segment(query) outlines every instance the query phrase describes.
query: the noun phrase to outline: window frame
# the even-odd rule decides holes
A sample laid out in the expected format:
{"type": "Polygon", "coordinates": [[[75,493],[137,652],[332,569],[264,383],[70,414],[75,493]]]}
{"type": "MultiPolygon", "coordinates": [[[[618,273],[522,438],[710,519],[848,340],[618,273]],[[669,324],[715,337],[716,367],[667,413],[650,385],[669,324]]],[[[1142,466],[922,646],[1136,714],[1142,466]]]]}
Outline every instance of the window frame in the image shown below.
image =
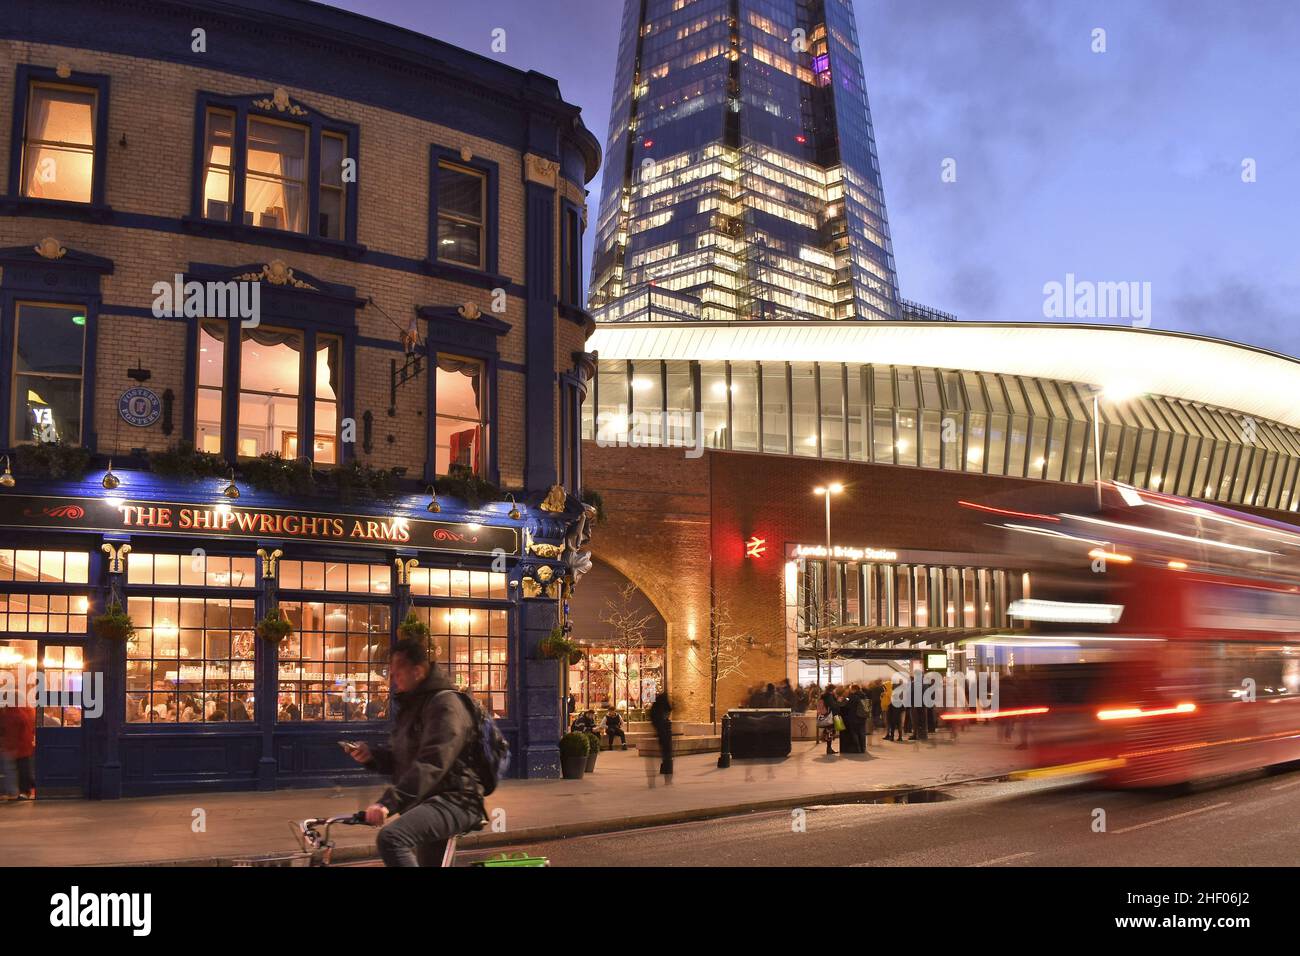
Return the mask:
{"type": "Polygon", "coordinates": [[[89,337],[92,331],[89,305],[62,301],[36,299],[19,295],[15,296],[12,306],[12,320],[5,323],[6,363],[10,373],[9,378],[12,384],[6,409],[7,421],[6,428],[13,445],[39,443],[18,434],[16,415],[20,394],[18,383],[20,374],[44,378],[71,379],[75,376],[61,374],[23,373],[18,370],[18,351],[21,311],[23,306],[50,308],[81,309],[85,316],[81,360],[81,374],[75,377],[80,383],[79,403],[82,409],[77,442],[63,442],[78,447],[89,447],[86,442],[89,421],[87,415],[92,413],[93,396],[87,397],[87,360],[90,355],[89,337]]]}
{"type": "Polygon", "coordinates": [[[108,75],[76,72],[60,77],[57,69],[21,63],[16,69],[10,147],[8,200],[28,207],[55,210],[84,210],[101,214],[110,212],[105,197],[110,82],[108,75]],[[94,91],[96,95],[92,152],[91,197],[89,202],[28,197],[22,194],[22,168],[25,149],[30,93],[33,84],[94,91]]]}
{"type": "MultiPolygon", "coordinates": [[[[340,375],[336,388],[335,466],[345,465],[354,455],[353,444],[340,441],[339,434],[344,419],[354,417],[356,348],[358,333],[355,325],[297,317],[276,306],[274,297],[263,288],[263,320],[258,327],[298,332],[303,336],[303,360],[300,369],[297,435],[315,435],[316,352],[321,337],[336,337],[340,342],[340,375]]],[[[241,349],[230,347],[230,342],[240,342],[241,321],[238,317],[215,319],[190,317],[188,331],[185,382],[185,401],[182,433],[199,448],[197,401],[200,388],[199,362],[201,341],[201,325],[224,322],[227,335],[221,388],[222,413],[220,429],[222,457],[232,465],[238,464],[238,414],[241,349]]],[[[186,279],[201,277],[187,274],[186,279]]]]}
{"type": "Polygon", "coordinates": [[[345,139],[344,156],[360,163],[360,128],[357,124],[329,117],[294,100],[286,110],[256,104],[272,102],[272,93],[232,97],[200,90],[196,95],[192,164],[191,209],[184,221],[195,230],[259,243],[290,240],[310,250],[357,248],[358,182],[342,182],[344,216],[341,240],[318,235],[322,187],[320,169],[323,137],[328,133],[345,139]],[[250,117],[307,129],[306,177],[303,183],[305,193],[307,230],[302,232],[244,223],[243,217],[246,200],[248,130],[250,117]],[[204,200],[207,164],[205,160],[208,114],[210,110],[235,114],[232,144],[230,219],[224,220],[207,217],[204,200]]]}
{"type": "Polygon", "coordinates": [[[467,160],[461,151],[435,144],[430,147],[429,165],[428,226],[426,261],[429,271],[454,279],[471,277],[490,281],[493,286],[507,281],[498,276],[499,236],[499,164],[472,154],[467,160]],[[483,241],[481,245],[481,265],[477,268],[438,257],[439,191],[440,170],[444,164],[483,176],[484,201],[483,241]]]}

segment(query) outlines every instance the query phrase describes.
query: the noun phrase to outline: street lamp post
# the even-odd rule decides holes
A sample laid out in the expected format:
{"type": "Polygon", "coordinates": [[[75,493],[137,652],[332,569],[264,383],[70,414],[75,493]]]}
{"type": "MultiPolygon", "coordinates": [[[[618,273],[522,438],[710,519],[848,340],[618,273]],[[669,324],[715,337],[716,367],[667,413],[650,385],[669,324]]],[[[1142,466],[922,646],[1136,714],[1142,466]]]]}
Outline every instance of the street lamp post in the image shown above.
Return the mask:
{"type": "MultiPolygon", "coordinates": [[[[827,485],[814,488],[814,494],[823,496],[825,501],[825,531],[826,551],[824,563],[825,572],[824,576],[825,584],[823,592],[823,598],[817,610],[818,630],[822,630],[822,620],[825,614],[825,608],[829,606],[830,593],[832,548],[831,541],[831,496],[843,492],[843,485],[837,481],[827,485]]],[[[817,682],[820,686],[820,648],[819,646],[817,661],[817,682]]]]}

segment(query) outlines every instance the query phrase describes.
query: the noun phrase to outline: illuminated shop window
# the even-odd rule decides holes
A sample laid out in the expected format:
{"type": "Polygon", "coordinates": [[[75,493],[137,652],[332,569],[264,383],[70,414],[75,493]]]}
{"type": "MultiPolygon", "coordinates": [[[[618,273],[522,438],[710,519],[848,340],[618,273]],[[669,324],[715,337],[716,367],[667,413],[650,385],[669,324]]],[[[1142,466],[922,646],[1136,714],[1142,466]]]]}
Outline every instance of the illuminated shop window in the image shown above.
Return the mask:
{"type": "Polygon", "coordinates": [[[255,558],[213,556],[205,553],[163,554],[130,553],[127,557],[127,584],[132,585],[166,586],[241,587],[250,588],[256,587],[255,558]]]}
{"type": "Polygon", "coordinates": [[[420,596],[489,599],[507,599],[507,579],[504,573],[485,571],[437,568],[413,568],[410,573],[411,595],[420,596]]]}
{"type": "Polygon", "coordinates": [[[251,722],[255,716],[255,608],[253,599],[218,597],[172,597],[127,595],[127,610],[137,630],[127,643],[126,686],[126,720],[131,723],[192,723],[251,722]]]}
{"type": "Polygon", "coordinates": [[[21,302],[16,307],[15,354],[12,420],[15,439],[20,442],[60,442],[74,445],[81,443],[85,330],[88,312],[84,306],[21,302]]]}
{"type": "Polygon", "coordinates": [[[88,582],[89,555],[85,552],[25,549],[0,548],[0,582],[43,582],[83,584],[88,582]]]}
{"type": "Polygon", "coordinates": [[[280,590],[300,590],[317,592],[369,594],[383,595],[391,592],[391,570],[388,565],[378,564],[288,560],[282,560],[278,563],[280,590]]]}
{"type": "Polygon", "coordinates": [[[436,468],[439,475],[448,475],[454,465],[482,475],[486,466],[484,448],[487,428],[484,415],[485,406],[483,362],[453,355],[438,354],[436,362],[436,468]]]}
{"type": "MultiPolygon", "coordinates": [[[[83,648],[75,645],[47,645],[42,656],[41,669],[44,675],[46,692],[50,699],[56,701],[66,700],[75,695],[78,700],[82,689],[84,666],[83,648]]],[[[82,711],[80,706],[41,706],[37,726],[46,727],[79,727],[82,723],[82,711]]]]}
{"type": "Polygon", "coordinates": [[[293,625],[293,632],[279,645],[277,720],[284,722],[307,721],[357,721],[386,719],[389,712],[388,656],[391,644],[391,607],[386,604],[350,602],[279,601],[279,607],[293,625]]]}
{"type": "Polygon", "coordinates": [[[97,90],[32,81],[29,89],[22,158],[21,195],[29,198],[90,203],[93,197],[96,116],[98,97],[97,90]]]}
{"type": "Polygon", "coordinates": [[[437,248],[435,256],[438,260],[478,269],[485,268],[487,185],[487,176],[481,172],[461,166],[443,162],[439,163],[437,179],[437,248]]]}
{"type": "Polygon", "coordinates": [[[88,595],[60,595],[10,592],[6,594],[0,593],[0,632],[21,633],[85,634],[87,629],[88,595]]]}
{"type": "Polygon", "coordinates": [[[489,713],[498,718],[507,716],[509,648],[507,611],[459,607],[425,607],[414,607],[415,614],[430,628],[429,651],[431,659],[445,672],[457,687],[472,694],[489,713]]]}

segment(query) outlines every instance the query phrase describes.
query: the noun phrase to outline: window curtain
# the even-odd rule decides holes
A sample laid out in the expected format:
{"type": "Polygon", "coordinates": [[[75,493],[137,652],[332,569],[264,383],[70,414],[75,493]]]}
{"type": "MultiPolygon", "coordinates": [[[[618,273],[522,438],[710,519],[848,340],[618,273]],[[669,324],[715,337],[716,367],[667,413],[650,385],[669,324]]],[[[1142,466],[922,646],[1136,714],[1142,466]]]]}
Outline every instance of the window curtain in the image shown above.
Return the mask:
{"type": "MultiPolygon", "coordinates": [[[[480,427],[476,426],[449,435],[449,465],[462,465],[471,469],[476,474],[481,473],[482,455],[480,436],[480,427]]],[[[437,359],[437,366],[439,370],[450,373],[459,373],[470,378],[480,421],[482,420],[482,377],[483,365],[477,362],[461,360],[440,355],[437,359]]]]}

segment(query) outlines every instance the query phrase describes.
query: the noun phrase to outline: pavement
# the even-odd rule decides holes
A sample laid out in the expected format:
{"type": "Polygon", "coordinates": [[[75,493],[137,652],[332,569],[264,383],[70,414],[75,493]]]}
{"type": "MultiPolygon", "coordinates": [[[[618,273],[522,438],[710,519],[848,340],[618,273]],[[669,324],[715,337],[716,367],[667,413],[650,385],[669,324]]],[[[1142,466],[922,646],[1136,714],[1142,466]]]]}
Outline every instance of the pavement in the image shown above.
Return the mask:
{"type": "MultiPolygon", "coordinates": [[[[966,781],[999,777],[1024,766],[1025,754],[997,741],[993,727],[971,727],[952,742],[947,733],[928,743],[887,743],[877,733],[867,755],[825,756],[823,743],[795,741],[790,757],[779,760],[735,760],[730,768],[718,769],[716,753],[678,757],[671,783],[656,773],[659,760],[637,756],[636,750],[602,752],[596,772],[580,780],[506,780],[486,801],[493,828],[462,838],[460,848],[467,852],[562,838],[686,822],[821,803],[847,803],[966,781]]],[[[216,792],[107,801],[57,800],[0,804],[0,866],[219,865],[235,859],[297,852],[289,821],[350,813],[369,804],[384,786],[378,776],[372,786],[234,793],[216,792]]],[[[375,830],[364,827],[337,827],[335,861],[344,862],[373,858],[375,830]]]]}

